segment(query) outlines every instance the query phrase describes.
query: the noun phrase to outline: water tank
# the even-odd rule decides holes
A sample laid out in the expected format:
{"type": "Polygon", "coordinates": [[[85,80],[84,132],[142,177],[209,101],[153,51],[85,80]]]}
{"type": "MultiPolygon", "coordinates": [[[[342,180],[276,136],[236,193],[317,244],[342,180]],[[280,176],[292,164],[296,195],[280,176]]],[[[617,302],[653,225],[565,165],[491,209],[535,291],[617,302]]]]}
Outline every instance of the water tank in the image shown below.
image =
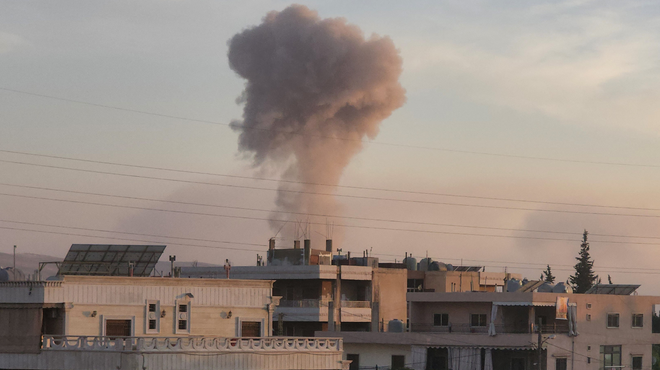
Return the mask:
{"type": "Polygon", "coordinates": [[[406,266],[407,270],[411,270],[413,271],[417,270],[417,259],[413,257],[408,257],[404,258],[404,263],[406,266]]]}
{"type": "Polygon", "coordinates": [[[434,261],[429,268],[430,271],[448,271],[448,268],[446,264],[442,262],[436,261],[434,261]]]}
{"type": "Polygon", "coordinates": [[[553,287],[552,292],[555,293],[571,293],[573,292],[571,287],[566,285],[564,282],[559,282],[553,287]]]}
{"type": "Polygon", "coordinates": [[[520,281],[516,279],[512,279],[507,281],[506,290],[508,292],[514,292],[518,290],[522,285],[520,281]]]}
{"type": "Polygon", "coordinates": [[[393,332],[400,333],[404,332],[404,324],[401,320],[395,319],[388,322],[388,332],[393,332]]]}
{"type": "Polygon", "coordinates": [[[446,264],[447,271],[454,271],[454,266],[451,264],[446,264]]]}
{"type": "Polygon", "coordinates": [[[429,270],[429,266],[432,262],[432,259],[427,257],[427,258],[422,259],[419,263],[418,270],[423,271],[427,271],[429,270]]]}

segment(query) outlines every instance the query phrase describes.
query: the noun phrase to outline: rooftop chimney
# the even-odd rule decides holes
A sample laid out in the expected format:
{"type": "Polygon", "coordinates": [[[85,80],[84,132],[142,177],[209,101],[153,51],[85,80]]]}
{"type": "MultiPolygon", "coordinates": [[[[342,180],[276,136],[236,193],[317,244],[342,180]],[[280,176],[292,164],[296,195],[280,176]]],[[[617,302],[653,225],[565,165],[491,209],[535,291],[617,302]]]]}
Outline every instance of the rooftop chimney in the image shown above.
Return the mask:
{"type": "Polygon", "coordinates": [[[294,249],[300,249],[300,240],[294,240],[294,249]]]}
{"type": "Polygon", "coordinates": [[[331,239],[327,239],[326,242],[326,252],[332,252],[332,241],[331,239]]]}
{"type": "Polygon", "coordinates": [[[275,238],[272,238],[270,239],[269,240],[268,248],[270,252],[271,251],[275,249],[275,238]]]}
{"type": "Polygon", "coordinates": [[[305,265],[309,265],[310,264],[311,250],[311,243],[310,239],[305,239],[304,242],[304,263],[305,265]]]}

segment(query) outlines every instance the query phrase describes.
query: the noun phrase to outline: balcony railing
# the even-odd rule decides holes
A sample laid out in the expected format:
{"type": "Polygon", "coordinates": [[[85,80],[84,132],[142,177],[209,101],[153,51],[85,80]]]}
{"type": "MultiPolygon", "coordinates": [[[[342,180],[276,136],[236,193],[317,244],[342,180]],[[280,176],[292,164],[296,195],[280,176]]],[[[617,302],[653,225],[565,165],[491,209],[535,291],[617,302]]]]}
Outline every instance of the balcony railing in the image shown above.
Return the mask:
{"type": "Polygon", "coordinates": [[[371,308],[371,302],[367,301],[354,301],[342,300],[341,303],[341,307],[348,308],[371,308]]]}
{"type": "MultiPolygon", "coordinates": [[[[311,308],[328,307],[329,300],[307,299],[301,300],[281,300],[279,306],[279,307],[296,308],[311,308]]],[[[341,300],[341,307],[350,308],[371,308],[371,302],[367,301],[357,301],[341,300]]]]}
{"type": "Polygon", "coordinates": [[[114,338],[103,336],[43,336],[42,350],[65,351],[110,351],[133,352],[267,352],[308,351],[317,352],[340,351],[344,348],[341,338],[297,338],[293,337],[241,338],[209,337],[118,337],[114,338]]]}
{"type": "Polygon", "coordinates": [[[280,307],[306,308],[311,308],[328,307],[328,302],[330,302],[326,300],[310,299],[303,299],[301,300],[281,300],[279,306],[280,307]]]}
{"type": "Polygon", "coordinates": [[[569,332],[569,328],[568,321],[556,321],[555,323],[542,325],[541,326],[542,333],[551,333],[556,334],[563,333],[567,333],[569,332]]]}
{"type": "MultiPolygon", "coordinates": [[[[469,324],[464,323],[458,324],[451,324],[447,326],[435,326],[431,324],[413,323],[410,328],[414,332],[424,332],[447,333],[467,333],[488,334],[488,326],[472,326],[469,324]]],[[[531,330],[525,325],[518,326],[514,325],[495,325],[495,329],[497,333],[524,334],[531,333],[531,330]]]]}

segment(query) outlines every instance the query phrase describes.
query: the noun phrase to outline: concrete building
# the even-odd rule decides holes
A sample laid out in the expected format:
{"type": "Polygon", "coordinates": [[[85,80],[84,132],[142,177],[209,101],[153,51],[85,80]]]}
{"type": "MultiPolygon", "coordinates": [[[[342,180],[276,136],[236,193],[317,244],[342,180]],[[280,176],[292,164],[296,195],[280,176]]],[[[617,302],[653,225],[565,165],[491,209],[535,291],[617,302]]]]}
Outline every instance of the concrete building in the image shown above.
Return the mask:
{"type": "MultiPolygon", "coordinates": [[[[407,316],[406,293],[407,272],[403,264],[379,264],[377,259],[369,257],[332,256],[331,241],[327,242],[327,249],[322,251],[312,249],[308,240],[304,240],[304,249],[297,241],[291,249],[276,249],[271,239],[267,260],[269,265],[253,266],[232,266],[229,272],[230,279],[263,279],[274,280],[273,295],[283,297],[274,313],[274,333],[289,336],[313,336],[315,331],[379,331],[386,330],[386,323],[395,319],[405,321],[407,316]]],[[[182,267],[180,277],[226,279],[228,275],[224,267],[182,267]]]]}
{"type": "Polygon", "coordinates": [[[55,281],[0,282],[0,368],[7,369],[199,369],[342,369],[342,342],[335,339],[301,338],[269,338],[272,331],[272,316],[279,299],[272,296],[272,280],[226,280],[99,276],[64,276],[55,281]]]}
{"type": "Polygon", "coordinates": [[[476,291],[499,292],[506,291],[505,287],[508,281],[516,280],[521,281],[523,276],[517,273],[495,272],[486,272],[484,266],[455,266],[438,261],[434,261],[428,257],[423,259],[418,263],[414,257],[406,255],[403,261],[408,271],[408,279],[407,288],[408,292],[465,292],[476,291]]]}
{"type": "Polygon", "coordinates": [[[660,304],[660,297],[630,295],[637,286],[601,285],[588,294],[518,292],[510,293],[476,292],[450,293],[418,292],[408,293],[411,326],[407,332],[369,333],[343,333],[317,332],[318,336],[334,336],[344,338],[345,359],[352,360],[351,369],[376,366],[380,369],[408,367],[419,370],[431,369],[444,370],[535,370],[538,357],[539,327],[541,331],[541,368],[546,370],[650,369],[653,362],[653,346],[660,342],[660,334],[653,331],[660,328],[660,323],[655,306],[660,304]]]}

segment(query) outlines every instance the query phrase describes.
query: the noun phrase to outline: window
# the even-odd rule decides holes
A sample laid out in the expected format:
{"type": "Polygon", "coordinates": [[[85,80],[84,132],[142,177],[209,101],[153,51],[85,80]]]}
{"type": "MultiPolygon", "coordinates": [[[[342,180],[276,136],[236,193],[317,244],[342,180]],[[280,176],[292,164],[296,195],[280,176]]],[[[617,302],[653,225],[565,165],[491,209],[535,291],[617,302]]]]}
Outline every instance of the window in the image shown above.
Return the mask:
{"type": "Polygon", "coordinates": [[[255,321],[241,321],[241,337],[261,337],[261,322],[255,321]]]}
{"type": "Polygon", "coordinates": [[[602,363],[604,369],[612,369],[616,367],[621,367],[621,345],[612,345],[610,346],[600,346],[601,358],[602,363]]]}
{"type": "Polygon", "coordinates": [[[586,321],[591,321],[591,314],[586,314],[586,321]]]}
{"type": "Polygon", "coordinates": [[[346,359],[350,361],[352,361],[349,366],[349,370],[359,370],[360,366],[359,358],[359,354],[347,354],[346,359]]]}
{"type": "Polygon", "coordinates": [[[640,356],[636,356],[632,357],[632,369],[635,370],[641,370],[642,368],[642,357],[640,356]]]}
{"type": "Polygon", "coordinates": [[[391,358],[391,368],[392,370],[396,370],[403,369],[405,366],[405,356],[401,355],[392,355],[391,358]]]}
{"type": "Polygon", "coordinates": [[[146,301],[146,307],[145,314],[146,312],[145,323],[145,334],[155,334],[159,333],[160,329],[160,306],[159,301],[151,300],[146,301]]]}
{"type": "Polygon", "coordinates": [[[434,314],[434,326],[441,326],[445,327],[448,326],[449,321],[448,320],[448,314],[444,313],[445,314],[434,314]]]}
{"type": "Polygon", "coordinates": [[[619,326],[619,314],[617,313],[611,313],[607,315],[607,327],[610,328],[618,328],[619,326]]]}
{"type": "Polygon", "coordinates": [[[176,314],[175,321],[176,319],[175,333],[190,333],[190,319],[191,303],[186,301],[182,302],[177,300],[176,307],[176,314]]]}
{"type": "Polygon", "coordinates": [[[567,370],[567,358],[557,358],[556,361],[555,369],[558,370],[567,370]]]}
{"type": "Polygon", "coordinates": [[[643,327],[643,314],[632,314],[632,327],[640,328],[643,327]]]}
{"type": "Polygon", "coordinates": [[[586,303],[586,307],[587,309],[591,309],[592,308],[592,304],[590,303],[586,303]]]}
{"type": "Polygon", "coordinates": [[[488,324],[486,322],[487,320],[487,315],[485,314],[472,314],[471,316],[470,325],[473,327],[484,327],[488,324]]]}

